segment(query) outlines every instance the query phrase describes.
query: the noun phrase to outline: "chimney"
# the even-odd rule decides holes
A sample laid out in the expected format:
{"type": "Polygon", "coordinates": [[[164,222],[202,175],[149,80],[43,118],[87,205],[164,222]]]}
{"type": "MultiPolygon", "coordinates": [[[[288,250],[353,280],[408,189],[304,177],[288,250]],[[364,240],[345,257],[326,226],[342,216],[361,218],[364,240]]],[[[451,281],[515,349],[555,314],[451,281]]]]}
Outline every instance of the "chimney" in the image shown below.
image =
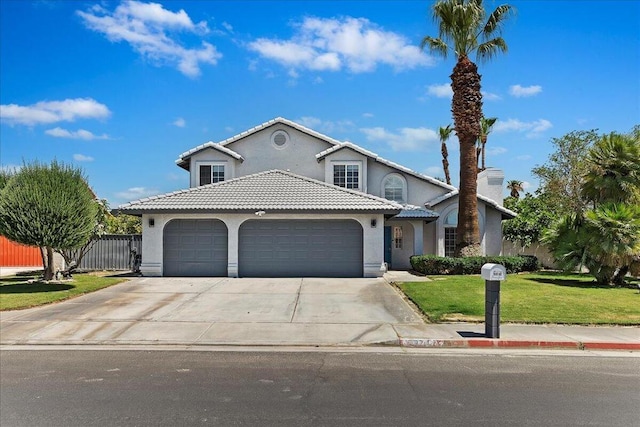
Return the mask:
{"type": "Polygon", "coordinates": [[[495,168],[488,168],[478,173],[477,182],[477,190],[480,195],[487,197],[497,202],[501,207],[503,204],[503,193],[504,173],[502,170],[495,168]]]}

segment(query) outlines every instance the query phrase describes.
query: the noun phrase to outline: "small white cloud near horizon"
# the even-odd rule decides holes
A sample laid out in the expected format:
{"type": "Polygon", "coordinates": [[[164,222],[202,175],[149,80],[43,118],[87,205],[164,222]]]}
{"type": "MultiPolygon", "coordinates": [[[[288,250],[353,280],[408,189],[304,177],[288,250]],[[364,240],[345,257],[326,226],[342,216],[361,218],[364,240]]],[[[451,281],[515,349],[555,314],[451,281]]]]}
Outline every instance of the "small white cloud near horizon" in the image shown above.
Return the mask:
{"type": "Polygon", "coordinates": [[[488,92],[484,92],[483,90],[482,94],[483,100],[492,101],[497,101],[502,99],[502,97],[496,94],[488,92]]]}
{"type": "Polygon", "coordinates": [[[532,184],[530,182],[526,181],[522,181],[522,188],[525,190],[527,190],[532,187],[532,184]]]}
{"type": "Polygon", "coordinates": [[[11,125],[17,124],[31,126],[42,124],[49,124],[66,121],[67,122],[72,122],[79,119],[102,119],[107,118],[112,114],[106,105],[100,103],[91,98],[75,98],[58,101],[41,101],[31,105],[23,106],[15,104],[6,104],[0,105],[0,120],[11,125]]]}
{"type": "Polygon", "coordinates": [[[12,173],[16,173],[22,169],[22,165],[10,164],[2,164],[4,165],[0,165],[0,171],[12,173]]]}
{"type": "Polygon", "coordinates": [[[365,118],[373,118],[374,116],[374,114],[373,113],[365,112],[366,113],[362,113],[362,117],[365,118]]]}
{"type": "Polygon", "coordinates": [[[354,127],[354,123],[349,120],[341,120],[335,121],[323,120],[319,118],[311,116],[304,116],[295,120],[295,122],[300,124],[313,130],[330,134],[332,133],[343,132],[350,130],[354,127]]]}
{"type": "Polygon", "coordinates": [[[453,94],[452,88],[450,83],[445,83],[443,84],[435,84],[427,86],[427,95],[432,96],[439,98],[452,98],[453,94]]]}
{"type": "Polygon", "coordinates": [[[171,32],[184,31],[198,35],[204,35],[210,31],[205,20],[195,24],[183,9],[173,13],[157,3],[147,3],[136,1],[121,2],[112,12],[97,4],[85,11],[76,11],[77,15],[81,17],[85,26],[89,29],[102,34],[112,42],[126,41],[137,52],[156,66],[168,64],[176,68],[183,74],[191,78],[195,78],[201,74],[200,64],[206,64],[216,65],[222,56],[213,45],[203,40],[200,47],[189,48],[182,45],[177,39],[170,36],[171,32]]]}
{"type": "Polygon", "coordinates": [[[416,128],[400,128],[397,133],[390,132],[382,127],[375,127],[371,128],[361,128],[360,131],[365,134],[367,140],[373,142],[381,142],[385,143],[394,151],[419,151],[435,147],[439,140],[438,134],[431,129],[422,127],[416,128]]]}
{"type": "Polygon", "coordinates": [[[147,197],[158,194],[158,190],[154,189],[150,189],[145,187],[131,187],[124,191],[119,192],[115,193],[116,197],[128,201],[141,199],[147,197]]]}
{"type": "Polygon", "coordinates": [[[494,132],[525,132],[527,138],[534,138],[539,136],[545,131],[553,127],[552,123],[545,119],[541,119],[530,122],[524,122],[518,119],[510,119],[506,120],[501,120],[496,123],[493,128],[494,132]]]}
{"type": "Polygon", "coordinates": [[[523,155],[520,155],[516,157],[516,160],[519,160],[524,161],[532,159],[532,156],[527,154],[523,155]]]}
{"type": "Polygon", "coordinates": [[[494,156],[503,154],[507,152],[507,150],[505,147],[495,146],[487,146],[486,149],[486,154],[490,156],[494,156]]]}
{"type": "Polygon", "coordinates": [[[184,118],[180,117],[173,122],[172,123],[174,126],[182,128],[186,126],[186,122],[184,118]]]}
{"type": "Polygon", "coordinates": [[[258,38],[247,45],[248,49],[258,53],[262,58],[274,61],[290,69],[320,71],[337,71],[345,69],[354,74],[374,71],[378,65],[389,65],[397,72],[418,67],[435,65],[435,61],[420,50],[418,46],[411,45],[409,40],[400,34],[385,30],[379,26],[364,18],[343,17],[337,18],[322,18],[309,16],[293,24],[294,34],[291,38],[286,40],[274,38],[258,38]]]}
{"type": "Polygon", "coordinates": [[[515,97],[527,97],[534,96],[542,92],[542,87],[539,85],[533,85],[525,87],[518,84],[509,87],[509,94],[515,97]]]}
{"type": "Polygon", "coordinates": [[[88,156],[81,154],[75,154],[74,153],[73,158],[75,161],[84,162],[90,162],[94,160],[94,158],[90,156],[88,156]]]}
{"type": "Polygon", "coordinates": [[[442,166],[430,166],[425,169],[423,173],[428,176],[433,177],[440,177],[444,178],[444,172],[442,168],[442,166]]]}
{"type": "Polygon", "coordinates": [[[91,132],[84,129],[80,129],[76,131],[72,131],[58,127],[46,130],[44,133],[50,136],[58,138],[78,139],[85,140],[93,140],[97,139],[106,140],[111,138],[106,134],[96,135],[91,132]]]}

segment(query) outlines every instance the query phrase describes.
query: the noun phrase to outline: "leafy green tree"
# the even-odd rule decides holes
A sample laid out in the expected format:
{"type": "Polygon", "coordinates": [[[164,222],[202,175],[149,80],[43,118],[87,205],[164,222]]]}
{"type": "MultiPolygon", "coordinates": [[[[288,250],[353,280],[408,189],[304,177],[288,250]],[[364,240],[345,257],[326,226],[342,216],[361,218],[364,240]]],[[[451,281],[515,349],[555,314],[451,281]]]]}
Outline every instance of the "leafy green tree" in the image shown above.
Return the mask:
{"type": "Polygon", "coordinates": [[[554,152],[549,157],[547,162],[543,165],[534,167],[532,172],[540,181],[540,191],[547,195],[549,202],[561,209],[561,213],[566,214],[585,211],[588,203],[582,195],[582,183],[588,168],[586,161],[586,156],[590,149],[600,137],[595,129],[588,131],[574,131],[559,138],[554,138],[550,141],[556,147],[554,152]]]}
{"type": "Polygon", "coordinates": [[[142,225],[140,217],[119,213],[116,215],[111,215],[108,217],[106,222],[108,234],[142,234],[142,225]]]}
{"type": "Polygon", "coordinates": [[[491,14],[487,15],[481,0],[438,0],[433,6],[433,18],[438,28],[438,37],[425,36],[420,44],[422,48],[428,47],[431,52],[446,58],[449,52],[455,53],[457,61],[451,76],[453,94],[452,107],[454,126],[460,145],[460,177],[458,221],[456,248],[456,256],[468,256],[479,255],[481,251],[480,245],[477,206],[477,168],[476,143],[481,133],[480,125],[482,116],[481,78],[476,64],[468,57],[475,53],[478,60],[489,60],[500,52],[507,52],[507,46],[500,34],[504,22],[514,10],[510,5],[499,5],[491,14]]]}
{"type": "Polygon", "coordinates": [[[441,149],[443,169],[445,174],[445,179],[447,184],[451,185],[451,181],[449,169],[448,152],[446,143],[450,137],[453,130],[450,124],[445,127],[439,127],[439,134],[441,145],[441,149]]]}
{"type": "Polygon", "coordinates": [[[26,164],[10,178],[0,193],[0,233],[10,239],[23,244],[45,248],[46,258],[43,256],[44,280],[50,280],[54,277],[53,257],[54,249],[76,248],[85,244],[93,232],[97,207],[93,195],[81,170],[54,160],[49,166],[37,162],[26,164]]]}
{"type": "Polygon", "coordinates": [[[517,217],[503,222],[503,237],[507,240],[513,242],[518,243],[523,247],[527,247],[534,243],[539,243],[543,235],[547,230],[559,217],[548,202],[543,194],[534,195],[527,193],[524,198],[520,199],[513,197],[507,197],[504,202],[505,207],[518,213],[517,217]]]}
{"type": "Polygon", "coordinates": [[[597,283],[623,285],[625,275],[630,271],[638,274],[640,261],[640,206],[638,193],[640,185],[640,171],[639,140],[631,136],[625,136],[614,134],[604,135],[592,145],[581,164],[586,171],[582,176],[584,180],[579,189],[583,199],[583,209],[566,215],[551,228],[542,240],[548,244],[557,262],[566,269],[574,269],[584,265],[596,279],[597,283]]]}

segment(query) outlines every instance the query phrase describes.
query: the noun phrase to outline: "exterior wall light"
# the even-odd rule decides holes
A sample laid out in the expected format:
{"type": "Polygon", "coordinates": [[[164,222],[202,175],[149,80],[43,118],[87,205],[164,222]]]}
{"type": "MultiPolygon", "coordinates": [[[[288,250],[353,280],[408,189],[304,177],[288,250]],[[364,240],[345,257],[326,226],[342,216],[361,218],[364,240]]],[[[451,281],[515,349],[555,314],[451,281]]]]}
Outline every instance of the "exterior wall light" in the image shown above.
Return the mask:
{"type": "Polygon", "coordinates": [[[371,226],[372,228],[376,228],[377,224],[377,219],[371,219],[371,226]]]}
{"type": "Polygon", "coordinates": [[[148,224],[150,228],[155,226],[155,222],[154,218],[149,218],[148,220],[148,224]]]}

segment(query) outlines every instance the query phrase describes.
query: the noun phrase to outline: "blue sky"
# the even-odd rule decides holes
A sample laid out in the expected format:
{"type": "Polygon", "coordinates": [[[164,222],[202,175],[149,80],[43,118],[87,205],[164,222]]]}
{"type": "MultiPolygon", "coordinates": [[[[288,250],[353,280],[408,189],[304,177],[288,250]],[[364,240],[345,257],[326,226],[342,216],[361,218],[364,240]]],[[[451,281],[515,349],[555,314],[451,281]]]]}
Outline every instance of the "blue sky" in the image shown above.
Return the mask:
{"type": "MultiPolygon", "coordinates": [[[[0,5],[0,165],[8,169],[33,160],[48,162],[54,158],[83,167],[95,192],[114,207],[129,200],[188,187],[188,173],[173,164],[179,154],[207,141],[218,142],[280,115],[340,140],[349,140],[384,157],[430,176],[443,177],[437,129],[451,123],[449,78],[455,59],[434,58],[417,48],[424,35],[438,35],[430,14],[431,1],[182,1],[146,2],[1,0],[0,5]]],[[[485,116],[499,118],[487,144],[487,165],[504,169],[506,178],[525,181],[530,192],[539,185],[530,172],[535,165],[544,163],[553,149],[549,139],[580,129],[627,132],[640,121],[640,1],[512,1],[518,12],[503,29],[510,51],[481,66],[485,116]]],[[[449,144],[454,184],[458,181],[458,142],[454,137],[449,144]]],[[[503,2],[485,1],[487,9],[503,2]]]]}

